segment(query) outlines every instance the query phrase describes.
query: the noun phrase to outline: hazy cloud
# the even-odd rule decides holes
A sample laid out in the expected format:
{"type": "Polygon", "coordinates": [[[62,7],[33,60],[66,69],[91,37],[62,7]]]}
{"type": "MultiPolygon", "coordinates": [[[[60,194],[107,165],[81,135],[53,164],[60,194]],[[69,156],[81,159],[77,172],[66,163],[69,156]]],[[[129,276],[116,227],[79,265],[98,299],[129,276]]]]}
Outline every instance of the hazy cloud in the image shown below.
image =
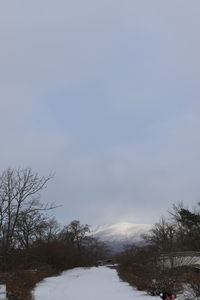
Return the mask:
{"type": "Polygon", "coordinates": [[[199,1],[188,2],[184,0],[170,1],[166,3],[160,1],[127,0],[123,2],[111,0],[96,1],[92,0],[80,1],[28,1],[20,0],[11,4],[7,2],[0,4],[0,132],[1,142],[0,153],[2,169],[8,166],[29,166],[43,174],[55,170],[56,176],[44,194],[44,200],[55,200],[64,206],[55,213],[63,223],[75,218],[88,223],[113,222],[119,220],[127,220],[139,223],[147,223],[156,221],[172,203],[182,200],[192,205],[199,201],[199,180],[200,144],[198,136],[200,125],[199,85],[200,71],[200,37],[198,31],[200,24],[199,13],[200,5],[199,1]]]}

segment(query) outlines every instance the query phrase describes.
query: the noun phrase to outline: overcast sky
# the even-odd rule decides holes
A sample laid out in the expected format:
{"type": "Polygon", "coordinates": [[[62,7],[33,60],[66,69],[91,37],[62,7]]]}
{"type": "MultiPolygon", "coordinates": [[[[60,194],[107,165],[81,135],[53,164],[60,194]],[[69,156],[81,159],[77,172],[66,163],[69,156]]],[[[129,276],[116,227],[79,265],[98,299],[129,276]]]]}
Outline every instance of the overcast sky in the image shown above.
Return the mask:
{"type": "Polygon", "coordinates": [[[55,211],[56,217],[65,224],[74,219],[94,225],[122,221],[130,221],[136,223],[151,223],[157,221],[172,204],[182,200],[187,205],[195,205],[200,199],[200,21],[200,0],[170,0],[166,1],[156,0],[55,0],[19,0],[17,1],[0,1],[0,133],[1,143],[0,150],[1,172],[7,167],[31,167],[42,176],[52,171],[56,174],[42,195],[43,200],[55,201],[63,206],[55,211]]]}

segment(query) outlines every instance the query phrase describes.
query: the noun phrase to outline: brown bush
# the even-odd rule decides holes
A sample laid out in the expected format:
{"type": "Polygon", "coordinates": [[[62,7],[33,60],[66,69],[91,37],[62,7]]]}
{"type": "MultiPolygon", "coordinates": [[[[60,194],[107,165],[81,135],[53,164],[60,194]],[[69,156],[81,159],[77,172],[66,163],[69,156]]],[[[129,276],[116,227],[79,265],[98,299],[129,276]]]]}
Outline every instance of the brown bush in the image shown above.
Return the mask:
{"type": "Polygon", "coordinates": [[[27,300],[31,299],[31,291],[34,287],[36,283],[37,283],[45,277],[51,276],[57,273],[56,272],[55,270],[48,266],[44,266],[34,270],[13,270],[8,272],[2,273],[0,273],[0,280],[7,285],[7,292],[8,300],[27,300]]]}
{"type": "Polygon", "coordinates": [[[200,274],[198,273],[191,272],[187,274],[186,282],[189,287],[190,294],[195,298],[193,299],[198,299],[196,298],[200,297],[200,274]]]}
{"type": "Polygon", "coordinates": [[[148,247],[127,247],[124,252],[120,254],[117,258],[118,264],[118,272],[120,277],[131,285],[138,288],[140,290],[147,291],[148,294],[153,295],[159,295],[163,291],[171,292],[172,293],[176,293],[180,290],[181,284],[180,276],[181,274],[173,269],[167,269],[163,270],[160,265],[159,260],[159,254],[148,247]]]}

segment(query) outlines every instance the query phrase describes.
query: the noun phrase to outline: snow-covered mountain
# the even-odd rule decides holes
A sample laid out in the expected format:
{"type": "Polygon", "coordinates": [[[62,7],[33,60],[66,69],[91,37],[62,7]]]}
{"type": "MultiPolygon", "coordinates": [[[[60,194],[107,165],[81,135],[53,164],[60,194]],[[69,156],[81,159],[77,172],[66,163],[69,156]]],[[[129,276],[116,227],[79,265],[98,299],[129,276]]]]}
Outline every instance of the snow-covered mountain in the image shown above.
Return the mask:
{"type": "Polygon", "coordinates": [[[152,226],[149,224],[137,224],[125,222],[121,222],[116,224],[108,225],[98,226],[92,230],[92,235],[100,240],[106,242],[111,245],[114,250],[117,251],[122,250],[123,246],[123,245],[130,244],[138,244],[142,243],[143,240],[141,236],[142,234],[146,234],[151,228],[152,226]]]}

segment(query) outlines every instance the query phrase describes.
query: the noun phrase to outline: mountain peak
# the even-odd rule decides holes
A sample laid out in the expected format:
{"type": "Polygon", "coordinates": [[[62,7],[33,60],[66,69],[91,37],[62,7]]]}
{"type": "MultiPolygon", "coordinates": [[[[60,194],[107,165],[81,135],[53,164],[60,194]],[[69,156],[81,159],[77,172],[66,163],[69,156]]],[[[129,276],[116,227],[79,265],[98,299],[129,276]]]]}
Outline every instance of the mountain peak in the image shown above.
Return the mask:
{"type": "Polygon", "coordinates": [[[151,225],[149,224],[136,224],[128,222],[118,222],[120,223],[116,223],[109,225],[98,226],[93,230],[92,234],[101,240],[111,242],[123,242],[130,243],[137,242],[141,241],[141,235],[146,233],[151,229],[151,225]]]}

